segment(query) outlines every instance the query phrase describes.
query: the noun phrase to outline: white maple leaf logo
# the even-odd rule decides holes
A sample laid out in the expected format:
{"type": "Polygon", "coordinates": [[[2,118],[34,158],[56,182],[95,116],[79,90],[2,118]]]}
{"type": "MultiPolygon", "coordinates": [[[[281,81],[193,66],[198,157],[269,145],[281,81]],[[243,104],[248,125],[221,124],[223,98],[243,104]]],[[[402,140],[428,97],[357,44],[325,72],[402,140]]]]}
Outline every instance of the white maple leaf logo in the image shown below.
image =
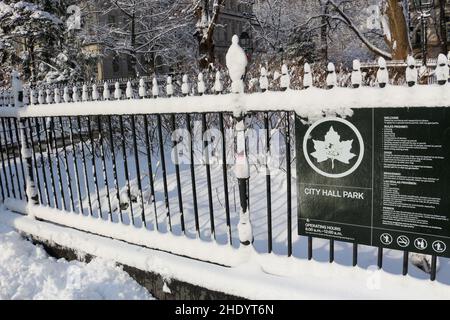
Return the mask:
{"type": "Polygon", "coordinates": [[[325,161],[331,158],[332,165],[332,169],[334,169],[334,161],[336,160],[349,165],[349,160],[357,156],[351,152],[353,140],[340,141],[340,136],[331,125],[329,132],[325,136],[325,141],[313,140],[314,144],[315,152],[310,154],[320,163],[325,161]]]}

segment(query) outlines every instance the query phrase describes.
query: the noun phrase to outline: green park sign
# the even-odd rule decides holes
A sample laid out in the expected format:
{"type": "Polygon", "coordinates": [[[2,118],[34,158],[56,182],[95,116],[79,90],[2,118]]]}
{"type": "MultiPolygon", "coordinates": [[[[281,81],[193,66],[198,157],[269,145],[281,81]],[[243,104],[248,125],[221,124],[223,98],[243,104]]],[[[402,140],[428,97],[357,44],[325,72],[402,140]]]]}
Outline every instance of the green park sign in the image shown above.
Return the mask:
{"type": "Polygon", "coordinates": [[[315,121],[297,116],[296,123],[297,175],[299,235],[303,235],[402,250],[450,257],[450,109],[446,108],[393,108],[355,109],[352,116],[344,118],[336,117],[324,117],[315,121]]]}

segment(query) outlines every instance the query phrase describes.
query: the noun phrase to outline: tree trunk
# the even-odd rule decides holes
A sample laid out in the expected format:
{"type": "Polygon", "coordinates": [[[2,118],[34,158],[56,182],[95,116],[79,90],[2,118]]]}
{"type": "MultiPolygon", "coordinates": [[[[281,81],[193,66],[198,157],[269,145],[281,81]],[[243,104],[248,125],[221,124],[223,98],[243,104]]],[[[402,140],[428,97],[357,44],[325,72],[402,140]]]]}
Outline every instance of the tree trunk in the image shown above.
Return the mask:
{"type": "Polygon", "coordinates": [[[324,8],[321,9],[323,16],[321,20],[321,30],[320,34],[321,44],[321,49],[320,47],[321,55],[322,57],[325,62],[328,61],[328,20],[326,16],[325,15],[328,15],[329,11],[328,3],[325,3],[320,5],[324,8]]]}
{"type": "Polygon", "coordinates": [[[446,24],[445,5],[447,0],[439,0],[440,18],[439,17],[440,25],[440,35],[442,52],[446,53],[448,52],[447,29],[446,24]]]}
{"type": "Polygon", "coordinates": [[[408,28],[402,5],[402,3],[397,0],[386,0],[386,5],[384,14],[387,16],[390,30],[390,39],[386,37],[385,38],[386,43],[388,44],[391,50],[393,60],[404,60],[407,58],[409,51],[408,28]]]}

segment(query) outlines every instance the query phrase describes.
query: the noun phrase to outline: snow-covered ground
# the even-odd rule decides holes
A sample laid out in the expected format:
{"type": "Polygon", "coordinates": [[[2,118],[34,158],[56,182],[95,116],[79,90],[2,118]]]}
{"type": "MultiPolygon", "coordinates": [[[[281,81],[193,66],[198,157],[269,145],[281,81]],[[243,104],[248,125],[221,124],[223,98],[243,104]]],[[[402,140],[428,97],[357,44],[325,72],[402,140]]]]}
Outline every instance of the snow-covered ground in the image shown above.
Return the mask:
{"type": "MultiPolygon", "coordinates": [[[[209,252],[213,252],[225,259],[233,260],[234,267],[228,268],[191,259],[156,250],[148,249],[141,246],[103,237],[41,221],[34,220],[29,217],[11,213],[0,208],[0,224],[10,225],[24,232],[38,235],[42,238],[60,245],[75,248],[82,252],[117,261],[124,264],[159,274],[166,280],[165,286],[169,288],[172,279],[184,281],[213,290],[251,299],[450,299],[450,291],[448,285],[440,281],[432,282],[425,277],[421,279],[413,273],[404,277],[387,270],[378,270],[374,265],[367,267],[361,264],[356,267],[317,261],[310,261],[293,257],[289,258],[271,254],[261,254],[250,248],[231,249],[227,246],[220,246],[214,243],[206,243],[209,252]]],[[[392,257],[396,255],[392,252],[386,257],[387,265],[394,266],[392,257]]],[[[363,248],[364,255],[372,254],[371,248],[363,248]]],[[[181,244],[187,240],[181,236],[174,240],[181,244]]],[[[192,250],[198,248],[194,242],[192,250]]]]}
{"type": "Polygon", "coordinates": [[[132,299],[152,299],[152,296],[132,279],[119,267],[114,262],[96,258],[89,263],[75,262],[69,262],[63,259],[57,260],[48,256],[42,247],[34,245],[20,236],[17,232],[4,224],[0,224],[0,300],[19,299],[132,299]]]}

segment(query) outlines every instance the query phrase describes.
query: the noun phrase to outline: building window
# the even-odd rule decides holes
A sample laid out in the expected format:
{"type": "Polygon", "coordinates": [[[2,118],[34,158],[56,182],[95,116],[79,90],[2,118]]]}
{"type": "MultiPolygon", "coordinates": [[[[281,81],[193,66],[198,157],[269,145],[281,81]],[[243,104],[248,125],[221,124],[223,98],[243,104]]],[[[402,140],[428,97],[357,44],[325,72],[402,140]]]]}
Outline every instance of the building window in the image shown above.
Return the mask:
{"type": "Polygon", "coordinates": [[[117,57],[114,57],[112,61],[112,68],[114,73],[118,73],[120,71],[120,67],[119,60],[117,57]]]}
{"type": "Polygon", "coordinates": [[[108,24],[112,26],[115,26],[116,24],[116,17],[112,15],[109,15],[108,18],[108,24]]]}

